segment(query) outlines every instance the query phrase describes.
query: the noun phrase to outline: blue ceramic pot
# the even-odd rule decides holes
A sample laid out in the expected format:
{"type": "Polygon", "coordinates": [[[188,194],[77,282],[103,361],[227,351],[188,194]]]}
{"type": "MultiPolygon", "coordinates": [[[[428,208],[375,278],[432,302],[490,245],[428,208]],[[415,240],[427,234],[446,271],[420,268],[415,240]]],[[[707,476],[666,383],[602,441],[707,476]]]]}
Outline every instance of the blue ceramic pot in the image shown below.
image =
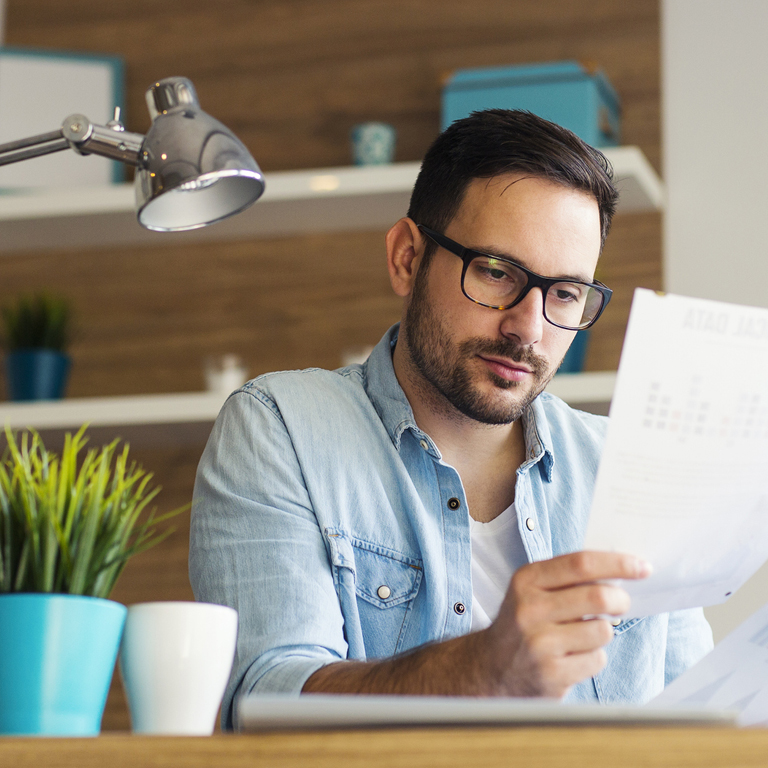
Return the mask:
{"type": "Polygon", "coordinates": [[[0,733],[17,735],[88,736],[98,735],[127,611],[126,607],[113,601],[98,598],[57,594],[0,594],[0,733]]]}
{"type": "Polygon", "coordinates": [[[71,362],[69,355],[52,350],[42,349],[26,349],[10,353],[5,360],[8,399],[14,401],[61,399],[64,395],[71,362]]]}

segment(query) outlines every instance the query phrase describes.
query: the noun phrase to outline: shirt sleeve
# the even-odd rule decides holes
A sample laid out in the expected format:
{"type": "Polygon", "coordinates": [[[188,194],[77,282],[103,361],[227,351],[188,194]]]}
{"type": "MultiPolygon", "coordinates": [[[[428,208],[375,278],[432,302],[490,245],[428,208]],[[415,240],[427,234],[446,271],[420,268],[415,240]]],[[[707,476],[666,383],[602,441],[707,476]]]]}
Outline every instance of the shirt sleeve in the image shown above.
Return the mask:
{"type": "Polygon", "coordinates": [[[231,395],[217,419],[198,468],[191,517],[189,576],[196,599],[235,607],[239,615],[238,643],[232,673],[222,706],[222,726],[228,729],[239,727],[238,699],[251,692],[299,694],[306,680],[321,666],[347,657],[342,616],[323,535],[315,516],[290,436],[275,404],[267,395],[252,386],[231,395]]]}
{"type": "Polygon", "coordinates": [[[711,651],[714,646],[712,632],[701,608],[676,611],[669,614],[665,668],[665,679],[664,686],[668,685],[681,674],[696,663],[704,656],[711,651]]]}

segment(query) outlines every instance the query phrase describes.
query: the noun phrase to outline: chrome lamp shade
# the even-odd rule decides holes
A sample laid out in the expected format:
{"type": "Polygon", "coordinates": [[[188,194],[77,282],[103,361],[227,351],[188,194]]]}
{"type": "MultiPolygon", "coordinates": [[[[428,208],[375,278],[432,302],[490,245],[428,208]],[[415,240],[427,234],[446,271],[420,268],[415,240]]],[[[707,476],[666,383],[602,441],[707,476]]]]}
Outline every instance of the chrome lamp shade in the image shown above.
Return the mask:
{"type": "Polygon", "coordinates": [[[136,166],[135,187],[138,222],[147,229],[161,231],[181,231],[203,227],[238,213],[256,201],[264,191],[264,178],[258,166],[242,142],[221,123],[201,110],[192,84],[187,78],[173,77],[156,82],[147,90],[146,97],[153,123],[147,135],[126,132],[119,120],[119,111],[106,126],[94,124],[85,115],[73,114],[66,118],[59,130],[6,144],[0,146],[0,166],[70,148],[83,155],[92,154],[108,157],[136,166]]]}
{"type": "Polygon", "coordinates": [[[176,231],[198,228],[238,213],[256,201],[264,191],[264,181],[260,169],[242,142],[222,124],[201,110],[192,83],[184,78],[170,78],[154,84],[147,92],[146,97],[153,123],[143,143],[135,181],[136,202],[139,222],[149,230],[176,231]]]}

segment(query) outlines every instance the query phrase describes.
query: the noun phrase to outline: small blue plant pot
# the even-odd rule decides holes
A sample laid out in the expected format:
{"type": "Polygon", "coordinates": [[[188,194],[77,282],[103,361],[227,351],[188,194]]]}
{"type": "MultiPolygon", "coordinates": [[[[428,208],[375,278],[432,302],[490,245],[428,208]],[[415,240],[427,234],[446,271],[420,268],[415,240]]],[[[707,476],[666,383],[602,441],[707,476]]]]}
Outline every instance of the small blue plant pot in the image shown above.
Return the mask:
{"type": "Polygon", "coordinates": [[[27,349],[10,353],[5,360],[8,399],[14,401],[46,400],[61,399],[64,395],[71,363],[70,357],[66,354],[51,350],[41,349],[27,349]]]}
{"type": "Polygon", "coordinates": [[[126,607],[113,601],[98,598],[58,594],[0,594],[0,735],[98,736],[127,611],[126,607]]]}

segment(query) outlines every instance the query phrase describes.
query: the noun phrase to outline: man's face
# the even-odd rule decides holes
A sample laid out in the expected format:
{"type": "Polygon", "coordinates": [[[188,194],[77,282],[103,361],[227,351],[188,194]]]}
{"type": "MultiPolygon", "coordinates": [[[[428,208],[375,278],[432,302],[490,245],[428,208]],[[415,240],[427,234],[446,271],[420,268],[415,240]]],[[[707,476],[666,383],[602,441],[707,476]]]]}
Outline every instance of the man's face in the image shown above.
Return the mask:
{"type": "MultiPolygon", "coordinates": [[[[553,377],[576,333],[550,325],[543,317],[543,297],[540,289],[533,289],[518,306],[502,311],[476,305],[461,293],[462,260],[439,247],[430,264],[417,274],[401,332],[405,335],[413,366],[421,380],[418,384],[431,402],[454,416],[460,414],[485,424],[506,424],[516,420],[553,377]]],[[[543,276],[592,281],[600,249],[600,226],[597,202],[589,195],[541,179],[511,174],[488,179],[476,179],[470,184],[460,210],[443,234],[471,249],[510,259],[543,276]]]]}

